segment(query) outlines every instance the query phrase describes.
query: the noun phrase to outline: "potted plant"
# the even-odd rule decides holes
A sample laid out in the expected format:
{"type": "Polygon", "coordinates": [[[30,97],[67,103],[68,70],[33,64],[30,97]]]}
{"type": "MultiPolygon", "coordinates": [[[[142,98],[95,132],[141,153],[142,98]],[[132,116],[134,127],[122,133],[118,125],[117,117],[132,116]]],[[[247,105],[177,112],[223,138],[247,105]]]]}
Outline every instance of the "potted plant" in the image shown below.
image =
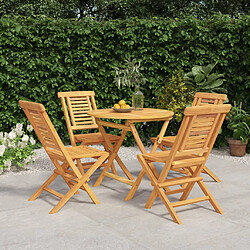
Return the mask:
{"type": "Polygon", "coordinates": [[[228,128],[233,131],[232,132],[232,138],[228,138],[228,142],[230,150],[230,155],[235,156],[244,156],[246,153],[246,146],[250,137],[250,115],[241,108],[241,102],[239,107],[237,107],[235,103],[233,108],[232,107],[226,118],[228,121],[228,128]]]}
{"type": "Polygon", "coordinates": [[[142,68],[140,64],[140,61],[138,62],[134,59],[129,58],[125,60],[126,64],[121,68],[119,68],[115,67],[115,81],[119,89],[122,86],[126,86],[131,87],[135,86],[136,90],[132,97],[132,106],[136,109],[142,109],[143,107],[143,94],[139,89],[141,83],[145,83],[146,79],[147,78],[144,78],[141,72],[142,68]]]}

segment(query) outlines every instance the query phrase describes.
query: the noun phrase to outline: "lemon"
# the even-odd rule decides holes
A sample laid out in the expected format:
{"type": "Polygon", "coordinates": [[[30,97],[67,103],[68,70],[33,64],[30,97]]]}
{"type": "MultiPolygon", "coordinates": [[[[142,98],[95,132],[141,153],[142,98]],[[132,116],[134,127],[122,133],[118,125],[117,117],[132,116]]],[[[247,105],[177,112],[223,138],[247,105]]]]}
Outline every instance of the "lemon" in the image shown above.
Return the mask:
{"type": "Polygon", "coordinates": [[[120,100],[119,103],[120,107],[121,106],[126,104],[124,100],[120,100]]]}
{"type": "Polygon", "coordinates": [[[130,105],[126,105],[126,109],[130,109],[130,105]]]}
{"type": "Polygon", "coordinates": [[[113,108],[114,107],[116,109],[120,109],[120,105],[118,104],[114,104],[113,108]]]}
{"type": "Polygon", "coordinates": [[[127,109],[127,105],[125,104],[126,105],[121,105],[121,109],[127,109]]]}

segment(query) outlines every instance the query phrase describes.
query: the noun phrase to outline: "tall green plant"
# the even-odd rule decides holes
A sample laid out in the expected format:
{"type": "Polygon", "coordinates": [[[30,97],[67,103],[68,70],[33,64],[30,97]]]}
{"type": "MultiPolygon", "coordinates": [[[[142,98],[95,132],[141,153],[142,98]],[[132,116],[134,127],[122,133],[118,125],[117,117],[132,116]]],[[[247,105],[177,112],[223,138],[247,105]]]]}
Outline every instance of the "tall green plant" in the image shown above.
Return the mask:
{"type": "Polygon", "coordinates": [[[174,112],[174,117],[178,122],[182,120],[184,110],[189,103],[190,105],[192,101],[195,93],[194,88],[191,87],[186,84],[183,80],[183,71],[184,70],[180,69],[179,70],[175,70],[172,75],[167,81],[165,85],[157,94],[156,99],[156,103],[159,108],[170,110],[174,112]]]}

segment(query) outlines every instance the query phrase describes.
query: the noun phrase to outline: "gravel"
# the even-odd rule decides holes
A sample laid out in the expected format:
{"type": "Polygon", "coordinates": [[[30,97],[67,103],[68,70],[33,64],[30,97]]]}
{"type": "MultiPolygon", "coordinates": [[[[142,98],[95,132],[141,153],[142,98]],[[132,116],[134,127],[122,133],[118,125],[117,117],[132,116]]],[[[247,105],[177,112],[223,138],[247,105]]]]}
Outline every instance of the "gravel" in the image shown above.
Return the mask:
{"type": "MultiPolygon", "coordinates": [[[[38,158],[35,162],[24,167],[13,167],[9,170],[5,170],[4,172],[0,173],[0,177],[6,176],[17,175],[24,175],[39,172],[46,171],[50,171],[54,169],[54,167],[43,148],[35,150],[38,158]]],[[[225,149],[213,149],[209,156],[212,156],[218,158],[241,163],[245,165],[249,165],[250,167],[250,154],[247,154],[243,157],[236,157],[230,156],[229,151],[226,147],[225,149]]],[[[119,151],[118,154],[120,157],[122,161],[127,161],[137,159],[137,155],[141,153],[138,147],[137,146],[133,147],[126,147],[122,146],[119,151]]],[[[92,146],[94,147],[103,150],[103,147],[99,145],[95,145],[97,146],[92,146]]],[[[151,148],[150,147],[146,147],[147,152],[149,152],[151,148]]],[[[90,161],[90,159],[86,159],[85,161],[90,161]]]]}

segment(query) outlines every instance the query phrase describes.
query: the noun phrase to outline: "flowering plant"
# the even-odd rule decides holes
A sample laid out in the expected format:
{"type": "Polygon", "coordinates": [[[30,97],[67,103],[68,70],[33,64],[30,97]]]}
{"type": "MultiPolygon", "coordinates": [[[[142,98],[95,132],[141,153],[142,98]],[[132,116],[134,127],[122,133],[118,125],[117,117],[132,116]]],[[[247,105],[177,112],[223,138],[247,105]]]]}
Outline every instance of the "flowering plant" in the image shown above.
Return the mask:
{"type": "Polygon", "coordinates": [[[34,149],[37,148],[35,139],[31,136],[27,135],[33,131],[33,127],[31,125],[27,125],[26,132],[23,129],[23,124],[19,123],[8,133],[4,132],[6,133],[0,132],[0,173],[5,169],[10,169],[12,165],[22,166],[35,161],[36,153],[35,155],[34,149]]]}

